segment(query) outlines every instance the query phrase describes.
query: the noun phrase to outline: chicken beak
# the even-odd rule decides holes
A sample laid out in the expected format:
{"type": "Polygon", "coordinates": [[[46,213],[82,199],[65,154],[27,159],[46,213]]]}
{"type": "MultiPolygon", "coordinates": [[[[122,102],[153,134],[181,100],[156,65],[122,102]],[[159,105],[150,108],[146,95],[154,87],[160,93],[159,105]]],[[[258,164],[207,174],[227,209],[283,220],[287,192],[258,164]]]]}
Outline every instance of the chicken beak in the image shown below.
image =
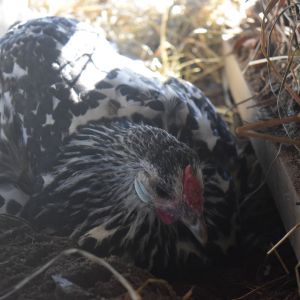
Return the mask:
{"type": "Polygon", "coordinates": [[[194,236],[200,243],[200,244],[205,245],[207,242],[208,237],[207,232],[207,228],[206,223],[204,219],[203,213],[199,213],[187,206],[185,204],[182,210],[180,219],[183,223],[191,232],[194,236]]]}

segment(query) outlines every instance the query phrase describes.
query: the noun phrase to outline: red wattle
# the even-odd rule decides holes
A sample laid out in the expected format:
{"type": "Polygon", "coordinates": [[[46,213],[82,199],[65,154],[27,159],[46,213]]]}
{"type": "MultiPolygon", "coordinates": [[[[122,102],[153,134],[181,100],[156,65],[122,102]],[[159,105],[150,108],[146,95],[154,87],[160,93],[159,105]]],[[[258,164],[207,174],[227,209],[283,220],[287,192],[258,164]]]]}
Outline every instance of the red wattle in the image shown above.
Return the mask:
{"type": "Polygon", "coordinates": [[[163,222],[163,223],[168,224],[168,225],[173,223],[175,220],[174,216],[166,212],[159,209],[156,209],[156,212],[158,216],[163,222]]]}

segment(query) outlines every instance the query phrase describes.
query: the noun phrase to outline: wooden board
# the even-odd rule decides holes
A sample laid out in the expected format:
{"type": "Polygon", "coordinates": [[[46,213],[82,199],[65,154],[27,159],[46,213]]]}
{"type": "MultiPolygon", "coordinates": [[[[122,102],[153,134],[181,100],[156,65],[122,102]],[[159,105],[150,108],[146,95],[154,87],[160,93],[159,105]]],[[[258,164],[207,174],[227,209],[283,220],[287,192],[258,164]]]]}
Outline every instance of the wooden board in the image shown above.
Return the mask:
{"type": "MultiPolygon", "coordinates": [[[[274,161],[279,147],[270,142],[255,139],[251,139],[251,142],[258,158],[265,172],[265,173],[271,168],[267,175],[267,182],[271,190],[277,206],[285,227],[287,231],[300,222],[300,206],[295,203],[300,201],[300,159],[299,155],[292,154],[285,148],[282,149],[278,158],[274,161]]],[[[245,80],[239,66],[238,62],[233,54],[228,55],[231,49],[228,42],[224,42],[225,65],[225,69],[228,82],[232,95],[236,104],[251,97],[252,93],[245,80]]],[[[250,109],[246,107],[256,104],[251,100],[238,106],[238,110],[243,120],[253,122],[258,120],[258,115],[255,108],[250,109]]],[[[293,234],[290,239],[298,260],[300,260],[300,229],[293,234]]]]}

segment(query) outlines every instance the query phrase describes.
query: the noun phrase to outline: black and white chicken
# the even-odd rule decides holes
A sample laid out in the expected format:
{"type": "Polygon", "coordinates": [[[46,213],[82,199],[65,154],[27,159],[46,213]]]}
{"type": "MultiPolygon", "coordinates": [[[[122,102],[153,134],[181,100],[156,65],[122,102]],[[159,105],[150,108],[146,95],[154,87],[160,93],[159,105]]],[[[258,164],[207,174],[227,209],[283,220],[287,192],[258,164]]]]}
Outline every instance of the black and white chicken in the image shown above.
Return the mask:
{"type": "Polygon", "coordinates": [[[138,265],[156,271],[175,265],[183,265],[190,259],[196,258],[204,264],[217,253],[224,253],[235,244],[238,193],[233,180],[233,171],[237,162],[236,148],[234,138],[210,102],[199,89],[187,82],[171,78],[164,80],[144,67],[140,62],[121,56],[105,38],[103,33],[75,20],[57,17],[44,17],[13,26],[0,41],[0,87],[1,91],[0,108],[1,119],[0,128],[0,212],[23,216],[42,229],[51,234],[72,237],[82,247],[101,256],[114,254],[132,261],[138,265]]]}

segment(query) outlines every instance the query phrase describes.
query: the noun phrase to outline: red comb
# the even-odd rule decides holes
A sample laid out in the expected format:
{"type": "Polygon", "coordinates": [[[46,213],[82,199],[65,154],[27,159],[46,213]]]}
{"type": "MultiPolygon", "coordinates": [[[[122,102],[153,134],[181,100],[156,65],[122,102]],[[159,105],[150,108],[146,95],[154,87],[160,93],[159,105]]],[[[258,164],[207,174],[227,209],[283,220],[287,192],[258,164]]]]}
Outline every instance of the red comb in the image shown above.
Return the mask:
{"type": "Polygon", "coordinates": [[[193,209],[199,211],[197,212],[202,212],[203,210],[203,188],[199,180],[193,173],[193,171],[191,165],[189,165],[185,168],[183,178],[183,198],[186,203],[193,209]]]}

